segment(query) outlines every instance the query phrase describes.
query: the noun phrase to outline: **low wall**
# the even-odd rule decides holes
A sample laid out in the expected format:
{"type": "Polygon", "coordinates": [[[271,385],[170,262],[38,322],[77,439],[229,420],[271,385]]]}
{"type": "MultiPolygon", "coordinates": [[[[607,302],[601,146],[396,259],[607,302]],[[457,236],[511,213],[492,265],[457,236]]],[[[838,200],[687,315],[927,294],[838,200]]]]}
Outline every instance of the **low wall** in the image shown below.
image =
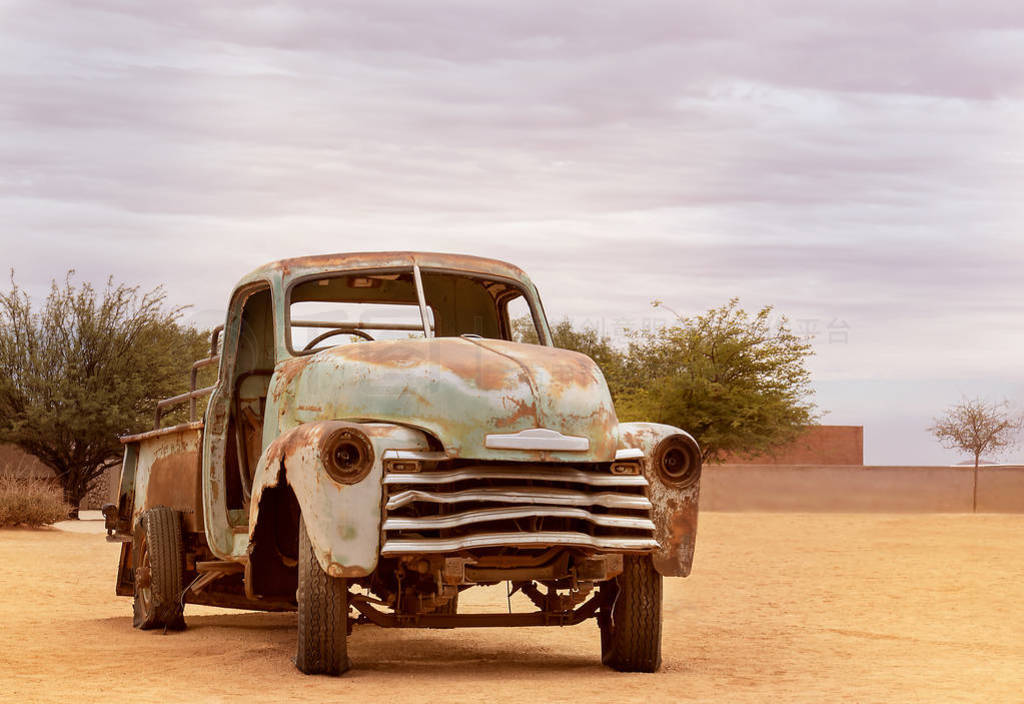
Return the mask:
{"type": "MultiPolygon", "coordinates": [[[[18,477],[39,479],[58,483],[54,472],[35,457],[26,453],[16,446],[9,444],[0,444],[0,473],[11,473],[18,477]]],[[[81,510],[99,510],[103,504],[114,501],[121,470],[119,462],[94,481],[92,489],[85,496],[79,506],[81,510]]]]}
{"type": "Polygon", "coordinates": [[[35,457],[25,452],[14,444],[0,444],[0,473],[11,473],[19,477],[45,479],[53,477],[53,470],[45,465],[35,457]]]}
{"type": "MultiPolygon", "coordinates": [[[[702,509],[716,511],[896,512],[972,512],[973,467],[840,466],[792,465],[712,465],[705,467],[701,482],[700,504],[702,509]]],[[[1024,512],[1024,466],[980,468],[978,480],[978,512],[1024,512]]]]}

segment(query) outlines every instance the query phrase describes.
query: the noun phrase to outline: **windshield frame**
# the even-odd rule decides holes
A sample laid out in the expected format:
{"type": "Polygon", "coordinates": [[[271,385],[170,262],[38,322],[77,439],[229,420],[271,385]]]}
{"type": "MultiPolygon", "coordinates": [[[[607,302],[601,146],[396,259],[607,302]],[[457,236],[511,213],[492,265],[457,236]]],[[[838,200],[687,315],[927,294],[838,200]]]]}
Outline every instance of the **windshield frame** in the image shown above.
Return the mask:
{"type": "MultiPolygon", "coordinates": [[[[430,327],[427,310],[430,306],[425,299],[422,282],[422,273],[459,275],[475,279],[499,282],[519,291],[526,301],[541,346],[553,346],[547,326],[544,310],[532,285],[523,281],[501,275],[443,267],[421,267],[417,262],[402,266],[372,267],[324,271],[302,276],[289,281],[284,291],[283,310],[283,332],[285,348],[290,356],[297,357],[310,355],[323,350],[295,350],[292,343],[292,324],[291,320],[292,292],[294,287],[310,281],[356,275],[406,273],[413,274],[424,337],[433,340],[434,334],[430,327]]],[[[499,305],[498,315],[507,317],[507,311],[499,305]]],[[[509,328],[506,332],[511,339],[511,321],[507,320],[509,328]]]]}

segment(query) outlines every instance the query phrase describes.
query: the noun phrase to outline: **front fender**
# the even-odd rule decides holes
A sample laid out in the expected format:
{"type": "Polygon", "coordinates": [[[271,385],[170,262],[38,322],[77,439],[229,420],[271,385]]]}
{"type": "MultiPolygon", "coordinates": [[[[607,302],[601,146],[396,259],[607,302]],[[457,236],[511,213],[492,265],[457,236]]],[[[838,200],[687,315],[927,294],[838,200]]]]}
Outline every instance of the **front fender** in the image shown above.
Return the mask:
{"type": "Polygon", "coordinates": [[[295,495],[316,557],[324,570],[334,577],[366,577],[376,568],[381,540],[382,456],[389,449],[427,450],[427,436],[420,431],[388,423],[356,423],[334,420],[306,423],[284,433],[268,446],[261,457],[254,475],[249,525],[249,545],[252,550],[260,519],[261,496],[265,490],[286,483],[295,495]],[[373,447],[374,457],[370,471],[355,483],[343,484],[331,479],[321,455],[321,440],[343,427],[355,429],[366,435],[373,447]]]}
{"type": "Polygon", "coordinates": [[[661,547],[653,555],[653,563],[656,570],[664,576],[688,576],[691,570],[694,553],[698,513],[699,479],[682,487],[667,483],[662,480],[652,461],[656,449],[661,442],[672,435],[680,434],[690,437],[686,432],[672,426],[654,423],[620,423],[620,449],[637,448],[643,450],[645,459],[644,471],[649,483],[649,497],[652,504],[652,519],[656,526],[655,537],[661,547]]]}

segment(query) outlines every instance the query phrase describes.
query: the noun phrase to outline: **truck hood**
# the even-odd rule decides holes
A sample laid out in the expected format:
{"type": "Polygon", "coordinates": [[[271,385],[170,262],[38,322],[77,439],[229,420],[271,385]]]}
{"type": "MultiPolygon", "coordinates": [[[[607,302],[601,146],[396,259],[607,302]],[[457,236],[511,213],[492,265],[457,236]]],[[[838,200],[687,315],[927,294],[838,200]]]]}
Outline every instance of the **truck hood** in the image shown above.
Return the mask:
{"type": "Polygon", "coordinates": [[[419,428],[436,437],[451,457],[522,461],[611,461],[618,445],[618,425],[607,383],[597,365],[586,355],[550,347],[479,338],[439,338],[352,343],[280,363],[276,369],[269,389],[267,415],[277,414],[279,432],[306,422],[335,419],[390,422],[419,428]],[[538,427],[589,441],[588,450],[575,452],[487,448],[487,434],[508,435],[538,427]]]}

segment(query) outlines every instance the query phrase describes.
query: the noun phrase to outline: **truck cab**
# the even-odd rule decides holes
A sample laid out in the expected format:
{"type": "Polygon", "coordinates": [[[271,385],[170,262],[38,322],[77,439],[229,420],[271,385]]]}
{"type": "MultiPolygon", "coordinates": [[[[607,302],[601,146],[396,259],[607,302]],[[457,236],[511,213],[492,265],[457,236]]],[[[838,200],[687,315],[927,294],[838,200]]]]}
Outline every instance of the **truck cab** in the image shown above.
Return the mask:
{"type": "Polygon", "coordinates": [[[505,262],[462,255],[382,252],[315,256],[273,262],[249,274],[233,289],[224,326],[216,332],[209,358],[195,362],[191,391],[158,404],[155,429],[122,438],[125,452],[117,503],[105,508],[109,539],[123,542],[116,585],[119,594],[133,596],[137,628],[184,628],[183,604],[198,603],[252,609],[299,611],[296,665],[305,673],[339,674],[349,667],[346,636],[355,623],[400,627],[566,626],[596,617],[601,627],[603,662],[618,670],[653,671],[660,666],[661,578],[688,575],[694,550],[701,461],[696,441],[681,429],[652,423],[619,423],[604,376],[586,355],[555,348],[537,291],[524,272],[505,262]],[[457,604],[464,590],[503,582],[526,595],[536,609],[525,613],[461,613],[457,604]],[[162,428],[167,409],[188,403],[189,421],[162,428]],[[217,366],[216,384],[195,389],[198,369],[217,366]],[[203,420],[196,418],[196,401],[209,395],[203,420]]]}

